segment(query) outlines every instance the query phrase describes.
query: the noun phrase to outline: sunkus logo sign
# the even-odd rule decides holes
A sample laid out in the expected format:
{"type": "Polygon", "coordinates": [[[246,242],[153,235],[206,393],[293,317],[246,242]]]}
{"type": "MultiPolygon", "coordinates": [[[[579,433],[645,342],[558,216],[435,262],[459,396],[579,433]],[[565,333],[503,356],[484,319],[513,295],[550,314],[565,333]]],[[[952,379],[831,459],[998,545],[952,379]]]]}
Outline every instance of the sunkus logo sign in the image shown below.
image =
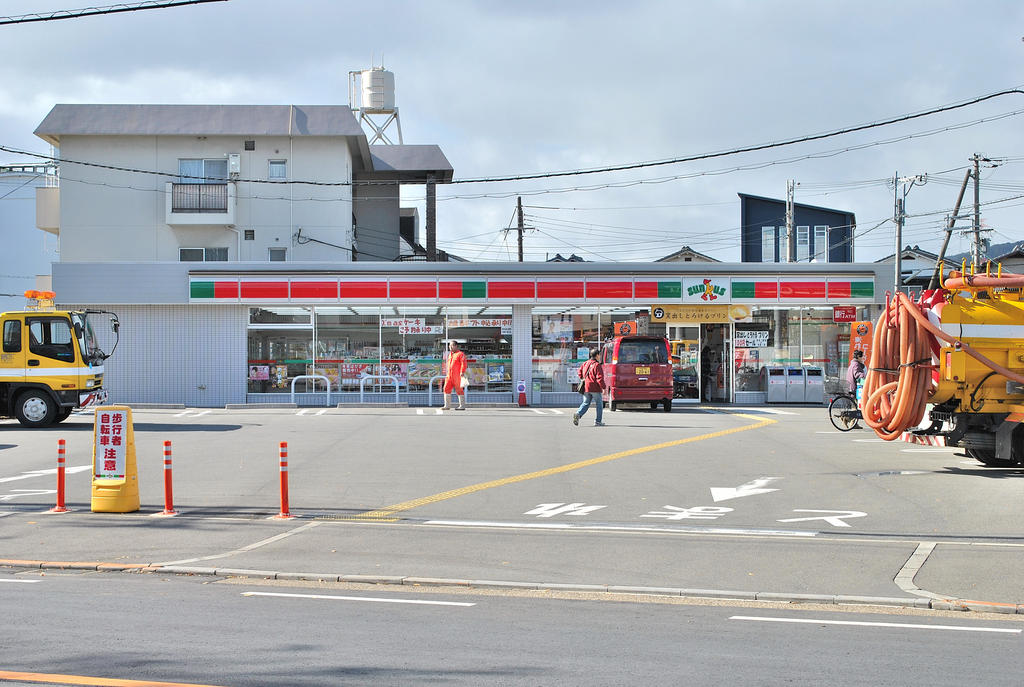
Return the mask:
{"type": "Polygon", "coordinates": [[[684,300],[688,302],[721,303],[728,302],[728,279],[701,278],[684,280],[684,300]]]}

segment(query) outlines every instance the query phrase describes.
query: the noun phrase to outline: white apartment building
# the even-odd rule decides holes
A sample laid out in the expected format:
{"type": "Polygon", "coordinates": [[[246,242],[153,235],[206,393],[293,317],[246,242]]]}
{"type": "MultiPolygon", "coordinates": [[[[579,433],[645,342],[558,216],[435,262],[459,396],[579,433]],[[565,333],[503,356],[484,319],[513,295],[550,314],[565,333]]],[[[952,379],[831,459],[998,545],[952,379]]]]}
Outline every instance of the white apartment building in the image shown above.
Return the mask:
{"type": "Polygon", "coordinates": [[[399,258],[399,183],[423,183],[429,173],[439,184],[451,180],[452,168],[437,145],[371,146],[347,106],[147,105],[84,105],[56,105],[34,132],[61,152],[60,191],[47,193],[39,216],[59,217],[58,227],[45,227],[60,234],[61,262],[153,261],[170,262],[279,261],[283,262],[389,260],[399,258]],[[353,186],[353,182],[380,182],[353,186]]]}

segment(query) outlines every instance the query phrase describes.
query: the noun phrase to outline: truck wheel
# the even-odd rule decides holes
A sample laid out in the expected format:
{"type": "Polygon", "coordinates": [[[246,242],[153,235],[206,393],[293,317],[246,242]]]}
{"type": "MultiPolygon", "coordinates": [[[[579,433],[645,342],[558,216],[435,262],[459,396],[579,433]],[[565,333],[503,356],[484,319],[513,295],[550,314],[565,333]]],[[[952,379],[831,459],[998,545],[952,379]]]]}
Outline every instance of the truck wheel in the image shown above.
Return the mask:
{"type": "Polygon", "coordinates": [[[653,410],[657,409],[659,402],[655,401],[651,401],[650,404],[650,409],[653,410]]]}
{"type": "Polygon", "coordinates": [[[74,409],[73,407],[70,406],[66,407],[62,407],[56,414],[54,419],[54,423],[59,423],[63,421],[69,417],[74,409]]]}
{"type": "Polygon", "coordinates": [[[664,412],[668,413],[672,411],[672,399],[667,398],[662,401],[664,412]]]}
{"type": "Polygon", "coordinates": [[[994,467],[1013,467],[1017,465],[1014,462],[1009,460],[1002,460],[995,457],[995,452],[991,450],[977,449],[966,448],[965,451],[968,456],[982,463],[987,466],[994,467]]]}
{"type": "Polygon", "coordinates": [[[23,426],[33,428],[44,427],[53,423],[57,413],[56,403],[50,395],[42,391],[34,390],[28,390],[17,397],[14,410],[16,418],[23,426]]]}

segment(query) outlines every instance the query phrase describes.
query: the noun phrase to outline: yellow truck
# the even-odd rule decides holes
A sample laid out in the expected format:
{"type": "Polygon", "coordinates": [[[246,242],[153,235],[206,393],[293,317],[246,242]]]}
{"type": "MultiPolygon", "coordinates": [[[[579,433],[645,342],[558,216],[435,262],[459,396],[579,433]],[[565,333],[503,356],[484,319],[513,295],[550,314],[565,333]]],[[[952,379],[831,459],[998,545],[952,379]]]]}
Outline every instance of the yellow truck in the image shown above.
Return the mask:
{"type": "Polygon", "coordinates": [[[108,315],[112,330],[117,336],[119,323],[115,313],[95,310],[75,311],[61,311],[54,308],[54,293],[49,291],[25,291],[28,302],[26,310],[0,313],[0,330],[2,334],[2,349],[0,353],[0,416],[15,417],[24,427],[43,427],[65,420],[74,409],[107,403],[107,394],[103,388],[104,362],[110,356],[100,349],[89,319],[90,315],[108,315]]]}

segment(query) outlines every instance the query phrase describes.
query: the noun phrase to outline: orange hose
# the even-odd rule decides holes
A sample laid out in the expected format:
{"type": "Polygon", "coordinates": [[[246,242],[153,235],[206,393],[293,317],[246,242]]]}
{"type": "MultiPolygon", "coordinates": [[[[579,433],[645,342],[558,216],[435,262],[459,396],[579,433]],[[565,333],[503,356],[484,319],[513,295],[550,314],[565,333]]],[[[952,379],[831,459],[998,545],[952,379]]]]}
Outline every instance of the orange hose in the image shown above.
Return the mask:
{"type": "MultiPolygon", "coordinates": [[[[871,356],[863,390],[862,412],[865,423],[873,429],[880,438],[890,441],[900,437],[903,432],[920,424],[932,391],[931,374],[933,367],[931,347],[936,338],[960,346],[963,351],[1003,377],[1024,384],[1024,376],[994,362],[959,339],[943,331],[929,320],[922,304],[916,303],[904,294],[898,293],[885,307],[875,326],[871,356]]],[[[944,287],[953,289],[983,286],[991,287],[1024,286],[1024,275],[1010,275],[1001,277],[981,276],[964,276],[955,272],[953,277],[944,283],[944,287]]]]}

